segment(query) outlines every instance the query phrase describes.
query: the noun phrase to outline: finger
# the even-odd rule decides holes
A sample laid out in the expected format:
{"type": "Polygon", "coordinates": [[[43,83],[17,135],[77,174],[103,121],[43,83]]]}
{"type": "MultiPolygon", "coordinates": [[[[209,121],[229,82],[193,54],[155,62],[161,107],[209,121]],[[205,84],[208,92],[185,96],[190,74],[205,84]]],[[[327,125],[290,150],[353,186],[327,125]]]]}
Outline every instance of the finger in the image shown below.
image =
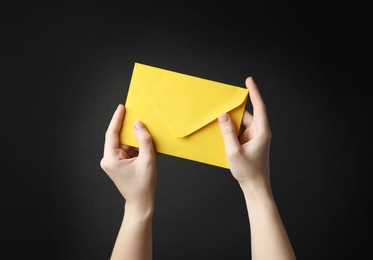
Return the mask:
{"type": "Polygon", "coordinates": [[[121,128],[125,112],[125,108],[123,104],[119,104],[116,110],[113,115],[106,132],[105,135],[104,154],[110,152],[119,147],[119,132],[121,128]]]}
{"type": "Polygon", "coordinates": [[[245,82],[247,89],[249,90],[249,94],[251,102],[253,106],[253,115],[255,119],[255,120],[259,120],[261,123],[266,124],[268,123],[266,106],[263,100],[260,92],[257,86],[252,77],[248,77],[245,82]]]}
{"type": "Polygon", "coordinates": [[[135,123],[134,128],[134,133],[139,146],[139,157],[141,157],[145,159],[154,159],[155,155],[153,145],[152,138],[145,125],[140,121],[139,121],[135,123]]]}
{"type": "Polygon", "coordinates": [[[220,128],[224,141],[226,151],[227,155],[228,155],[235,152],[240,146],[240,145],[237,138],[235,126],[234,125],[228,114],[223,114],[218,117],[218,120],[220,128]]]}
{"type": "Polygon", "coordinates": [[[130,158],[137,157],[138,155],[138,148],[136,147],[134,147],[122,144],[119,144],[119,148],[122,149],[123,152],[126,159],[130,158]]]}
{"type": "Polygon", "coordinates": [[[253,118],[253,116],[246,110],[245,109],[244,113],[238,136],[241,144],[242,144],[241,137],[241,136],[245,131],[245,130],[249,128],[252,122],[253,118]]]}
{"type": "Polygon", "coordinates": [[[244,114],[242,120],[241,126],[245,129],[249,127],[251,125],[253,118],[253,116],[246,110],[245,109],[244,114]]]}

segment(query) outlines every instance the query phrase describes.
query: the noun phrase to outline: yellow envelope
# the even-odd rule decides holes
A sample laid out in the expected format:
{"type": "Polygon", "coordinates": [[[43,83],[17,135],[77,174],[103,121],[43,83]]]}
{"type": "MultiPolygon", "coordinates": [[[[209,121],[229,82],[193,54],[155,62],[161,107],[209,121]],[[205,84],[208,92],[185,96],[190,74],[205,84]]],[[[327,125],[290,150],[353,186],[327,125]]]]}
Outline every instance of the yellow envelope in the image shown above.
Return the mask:
{"type": "Polygon", "coordinates": [[[225,168],[229,168],[226,157],[224,143],[217,119],[219,115],[226,113],[230,115],[235,124],[237,132],[240,126],[245,108],[248,95],[248,89],[217,82],[139,63],[135,63],[127,97],[125,104],[126,110],[124,121],[120,134],[120,143],[128,145],[138,147],[133,131],[133,124],[139,120],[145,124],[153,139],[155,151],[159,153],[178,157],[212,165],[225,168]]]}

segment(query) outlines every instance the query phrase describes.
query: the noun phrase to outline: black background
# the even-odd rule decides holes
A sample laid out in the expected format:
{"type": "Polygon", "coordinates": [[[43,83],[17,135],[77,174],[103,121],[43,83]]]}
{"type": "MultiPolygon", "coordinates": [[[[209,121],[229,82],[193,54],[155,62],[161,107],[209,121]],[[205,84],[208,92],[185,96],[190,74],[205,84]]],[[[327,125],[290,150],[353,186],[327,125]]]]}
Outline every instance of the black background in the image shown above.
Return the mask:
{"type": "MultiPolygon", "coordinates": [[[[80,3],[56,2],[44,4],[37,2],[24,3],[16,2],[2,8],[1,23],[1,161],[2,241],[4,259],[109,259],[122,218],[124,201],[112,182],[100,168],[105,130],[117,105],[125,100],[134,63],[138,62],[243,87],[245,78],[251,74],[256,81],[266,102],[273,135],[271,150],[271,176],[273,191],[282,217],[298,259],[363,259],[363,255],[370,254],[369,235],[371,231],[371,173],[372,140],[369,126],[371,119],[371,80],[372,10],[368,8],[367,1],[311,1],[248,1],[244,3],[191,1],[174,3],[80,3]]],[[[156,193],[156,209],[154,219],[154,259],[250,259],[250,237],[244,199],[237,183],[228,170],[161,154],[158,158],[159,175],[156,193]]]]}

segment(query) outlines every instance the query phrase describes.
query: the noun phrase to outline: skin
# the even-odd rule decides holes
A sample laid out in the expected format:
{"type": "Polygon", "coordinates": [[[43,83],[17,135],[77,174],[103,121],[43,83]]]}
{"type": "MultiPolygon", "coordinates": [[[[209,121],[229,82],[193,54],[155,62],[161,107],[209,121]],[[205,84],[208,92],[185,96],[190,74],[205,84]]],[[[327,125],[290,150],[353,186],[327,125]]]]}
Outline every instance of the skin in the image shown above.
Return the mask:
{"type": "Polygon", "coordinates": [[[252,259],[296,259],[293,249],[280,216],[272,193],[270,181],[270,165],[269,161],[270,149],[270,145],[272,136],[267,116],[267,110],[257,86],[252,77],[248,77],[245,82],[250,94],[250,99],[253,106],[253,115],[245,111],[238,139],[233,123],[227,114],[219,117],[220,128],[224,139],[227,157],[231,172],[233,176],[238,182],[244,194],[250,225],[251,239],[252,259]]]}
{"type": "MultiPolygon", "coordinates": [[[[252,77],[248,77],[245,82],[253,107],[253,114],[245,111],[239,134],[237,134],[233,123],[227,114],[220,115],[218,119],[226,150],[226,154],[232,175],[238,182],[242,190],[245,199],[250,225],[252,259],[291,260],[296,258],[291,244],[277,208],[271,189],[270,178],[270,164],[269,160],[271,140],[272,136],[267,116],[266,108],[258,88],[252,77]]],[[[156,155],[153,148],[152,138],[145,125],[138,121],[134,126],[134,133],[139,145],[139,149],[119,144],[119,134],[125,113],[124,105],[118,105],[106,132],[105,137],[104,154],[100,164],[102,168],[114,183],[125,200],[125,212],[121,226],[112,252],[111,259],[140,260],[147,260],[152,259],[152,221],[154,210],[154,201],[157,178],[156,155]]]]}
{"type": "Polygon", "coordinates": [[[152,221],[154,210],[154,202],[157,177],[157,172],[155,156],[151,137],[145,126],[142,122],[137,122],[134,126],[134,133],[139,145],[139,149],[123,145],[119,143],[119,133],[125,112],[125,107],[119,104],[106,131],[105,137],[104,154],[100,164],[102,168],[114,183],[125,200],[125,213],[123,219],[111,256],[111,260],[121,259],[136,260],[148,260],[152,259],[152,221]]]}

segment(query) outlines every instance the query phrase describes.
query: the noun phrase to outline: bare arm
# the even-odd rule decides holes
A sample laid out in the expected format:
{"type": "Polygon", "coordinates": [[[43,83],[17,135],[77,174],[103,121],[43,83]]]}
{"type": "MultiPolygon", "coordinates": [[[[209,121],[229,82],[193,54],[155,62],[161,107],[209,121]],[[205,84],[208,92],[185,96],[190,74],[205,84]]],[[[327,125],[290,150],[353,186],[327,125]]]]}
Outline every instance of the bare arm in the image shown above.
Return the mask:
{"type": "Polygon", "coordinates": [[[137,122],[134,127],[134,132],[139,145],[139,149],[119,144],[119,133],[126,109],[123,105],[119,105],[112,118],[105,135],[104,154],[100,164],[102,168],[112,180],[124,198],[125,202],[124,217],[111,256],[111,260],[121,259],[128,260],[148,260],[152,259],[152,221],[154,209],[154,200],[157,175],[155,156],[151,137],[144,124],[137,122]]]}
{"type": "Polygon", "coordinates": [[[118,233],[110,260],[128,259],[132,260],[143,259],[152,259],[152,212],[136,212],[137,210],[130,207],[126,204],[125,212],[119,233],[118,233]]]}
{"type": "Polygon", "coordinates": [[[245,112],[241,129],[237,139],[235,128],[228,115],[220,115],[219,122],[225,144],[227,157],[232,174],[238,182],[244,194],[250,224],[252,256],[253,259],[269,259],[273,260],[278,259],[291,260],[296,259],[293,249],[282,221],[279,213],[272,193],[270,181],[270,165],[269,160],[270,148],[270,144],[272,136],[267,116],[266,108],[259,91],[251,76],[246,79],[246,86],[249,90],[250,99],[253,105],[253,116],[247,110],[245,112]]]}

